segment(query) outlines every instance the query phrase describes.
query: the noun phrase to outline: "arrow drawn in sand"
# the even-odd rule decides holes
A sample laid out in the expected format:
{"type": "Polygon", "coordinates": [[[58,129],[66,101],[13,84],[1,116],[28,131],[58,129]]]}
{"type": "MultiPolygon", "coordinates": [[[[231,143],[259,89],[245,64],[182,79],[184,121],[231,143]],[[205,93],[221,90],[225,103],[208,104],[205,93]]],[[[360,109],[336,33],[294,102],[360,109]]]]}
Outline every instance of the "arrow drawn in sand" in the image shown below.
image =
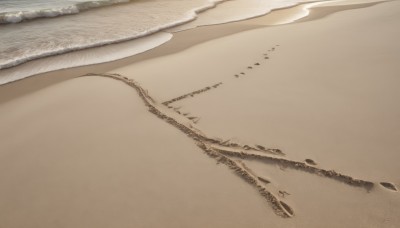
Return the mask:
{"type": "MultiPolygon", "coordinates": [[[[120,81],[135,89],[149,111],[160,119],[168,123],[192,139],[195,144],[210,157],[230,168],[240,177],[246,182],[258,190],[259,194],[266,200],[277,215],[286,218],[294,216],[295,212],[285,201],[285,196],[290,195],[288,192],[277,189],[269,179],[256,173],[246,166],[246,161],[256,160],[268,164],[279,165],[279,167],[288,168],[313,174],[328,178],[346,184],[350,186],[363,188],[368,191],[376,185],[372,182],[355,178],[348,175],[342,174],[333,170],[329,170],[318,167],[317,163],[309,158],[304,161],[298,161],[287,159],[282,151],[278,149],[267,148],[261,145],[242,145],[228,140],[224,141],[220,139],[210,138],[194,126],[199,117],[195,117],[192,122],[186,118],[187,113],[183,114],[179,113],[171,107],[167,108],[168,104],[180,99],[184,99],[192,94],[187,94],[172,100],[162,103],[158,102],[148,94],[148,91],[143,88],[134,80],[118,74],[93,74],[82,75],[87,76],[105,77],[120,81]]],[[[380,185],[392,191],[397,191],[396,186],[388,182],[381,182],[380,185]]],[[[198,94],[211,89],[210,86],[192,93],[198,94]]],[[[214,84],[215,88],[223,83],[214,84]]]]}

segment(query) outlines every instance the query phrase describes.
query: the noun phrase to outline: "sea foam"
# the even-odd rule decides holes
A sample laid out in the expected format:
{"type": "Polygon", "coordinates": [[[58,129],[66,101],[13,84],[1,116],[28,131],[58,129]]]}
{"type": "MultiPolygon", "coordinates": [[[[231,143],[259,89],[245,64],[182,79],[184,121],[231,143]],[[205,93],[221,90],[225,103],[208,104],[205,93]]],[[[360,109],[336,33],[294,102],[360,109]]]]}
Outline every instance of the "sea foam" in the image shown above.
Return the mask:
{"type": "Polygon", "coordinates": [[[97,1],[77,2],[64,3],[68,5],[52,5],[48,6],[44,4],[40,8],[26,9],[22,9],[16,8],[12,10],[5,12],[0,12],[0,23],[6,24],[9,23],[18,23],[23,21],[30,20],[38,18],[48,18],[66,15],[74,14],[91,9],[116,4],[129,2],[129,0],[101,0],[97,1]]]}
{"type": "MultiPolygon", "coordinates": [[[[128,41],[133,44],[136,39],[148,36],[163,31],[174,31],[174,27],[178,31],[203,25],[223,23],[245,19],[265,14],[274,9],[296,4],[296,0],[230,0],[193,0],[177,1],[153,0],[149,1],[141,0],[122,4],[116,4],[111,7],[101,7],[96,10],[91,10],[66,17],[57,17],[49,19],[37,20],[13,24],[0,25],[0,85],[37,74],[60,69],[110,61],[119,59],[142,52],[130,51],[117,51],[109,49],[109,53],[104,51],[96,53],[97,48],[128,41]],[[78,61],[57,57],[68,53],[89,48],[97,55],[83,55],[78,61]],[[52,67],[45,67],[40,63],[37,67],[33,62],[28,69],[24,67],[29,61],[43,59],[48,60],[54,58],[61,62],[51,62],[52,67]]],[[[149,39],[148,43],[154,41],[153,45],[144,45],[146,50],[153,48],[169,40],[164,33],[163,38],[149,39]]],[[[93,8],[96,3],[92,2],[83,2],[80,8],[93,8]]],[[[36,0],[40,1],[56,1],[54,0],[36,0]]],[[[36,64],[44,61],[35,61],[36,64]]]]}

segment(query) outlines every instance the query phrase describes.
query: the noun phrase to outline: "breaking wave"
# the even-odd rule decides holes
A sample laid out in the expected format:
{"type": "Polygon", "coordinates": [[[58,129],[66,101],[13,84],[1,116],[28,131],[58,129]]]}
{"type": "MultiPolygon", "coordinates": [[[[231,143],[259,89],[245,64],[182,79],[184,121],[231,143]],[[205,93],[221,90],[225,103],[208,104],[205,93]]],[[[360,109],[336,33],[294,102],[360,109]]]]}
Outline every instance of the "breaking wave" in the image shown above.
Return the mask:
{"type": "Polygon", "coordinates": [[[101,0],[97,1],[79,2],[71,5],[59,6],[52,6],[55,8],[44,8],[23,10],[19,10],[8,12],[0,12],[0,23],[4,24],[11,23],[17,23],[38,18],[48,18],[61,16],[66,15],[76,14],[80,12],[100,7],[129,2],[131,0],[101,0]]]}

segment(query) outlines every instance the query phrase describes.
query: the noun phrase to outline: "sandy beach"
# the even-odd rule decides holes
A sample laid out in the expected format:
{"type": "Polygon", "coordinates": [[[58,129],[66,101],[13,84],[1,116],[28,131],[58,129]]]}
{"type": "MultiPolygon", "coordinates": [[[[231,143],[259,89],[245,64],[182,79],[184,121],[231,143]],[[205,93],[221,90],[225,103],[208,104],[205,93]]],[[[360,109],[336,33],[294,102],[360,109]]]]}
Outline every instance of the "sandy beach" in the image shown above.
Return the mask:
{"type": "MultiPolygon", "coordinates": [[[[275,11],[266,16],[233,23],[201,27],[176,33],[171,41],[141,54],[113,62],[50,72],[0,86],[0,227],[316,227],[398,227],[400,223],[400,169],[397,163],[400,158],[400,89],[399,67],[400,51],[400,2],[387,2],[313,7],[309,16],[293,23],[271,26],[289,18],[304,5],[275,11]]],[[[33,61],[23,66],[29,68],[33,61]]]]}

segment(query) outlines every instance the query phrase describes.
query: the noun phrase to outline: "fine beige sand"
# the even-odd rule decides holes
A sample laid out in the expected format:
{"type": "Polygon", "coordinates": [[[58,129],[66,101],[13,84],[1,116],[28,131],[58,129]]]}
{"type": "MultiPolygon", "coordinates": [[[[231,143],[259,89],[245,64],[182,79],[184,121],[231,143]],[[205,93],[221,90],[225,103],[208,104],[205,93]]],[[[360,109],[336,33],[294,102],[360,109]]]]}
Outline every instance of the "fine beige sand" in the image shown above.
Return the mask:
{"type": "Polygon", "coordinates": [[[177,38],[187,42],[176,46],[171,43],[129,60],[38,76],[0,87],[0,183],[0,227],[397,227],[400,222],[399,174],[400,142],[399,72],[400,46],[399,42],[400,3],[394,1],[357,9],[353,6],[327,7],[312,14],[317,20],[272,27],[263,27],[262,18],[224,25],[226,33],[212,34],[214,26],[182,32],[177,38]],[[208,31],[208,36],[190,42],[192,35],[208,31]],[[71,78],[75,74],[92,73],[83,77],[71,78]]]}

